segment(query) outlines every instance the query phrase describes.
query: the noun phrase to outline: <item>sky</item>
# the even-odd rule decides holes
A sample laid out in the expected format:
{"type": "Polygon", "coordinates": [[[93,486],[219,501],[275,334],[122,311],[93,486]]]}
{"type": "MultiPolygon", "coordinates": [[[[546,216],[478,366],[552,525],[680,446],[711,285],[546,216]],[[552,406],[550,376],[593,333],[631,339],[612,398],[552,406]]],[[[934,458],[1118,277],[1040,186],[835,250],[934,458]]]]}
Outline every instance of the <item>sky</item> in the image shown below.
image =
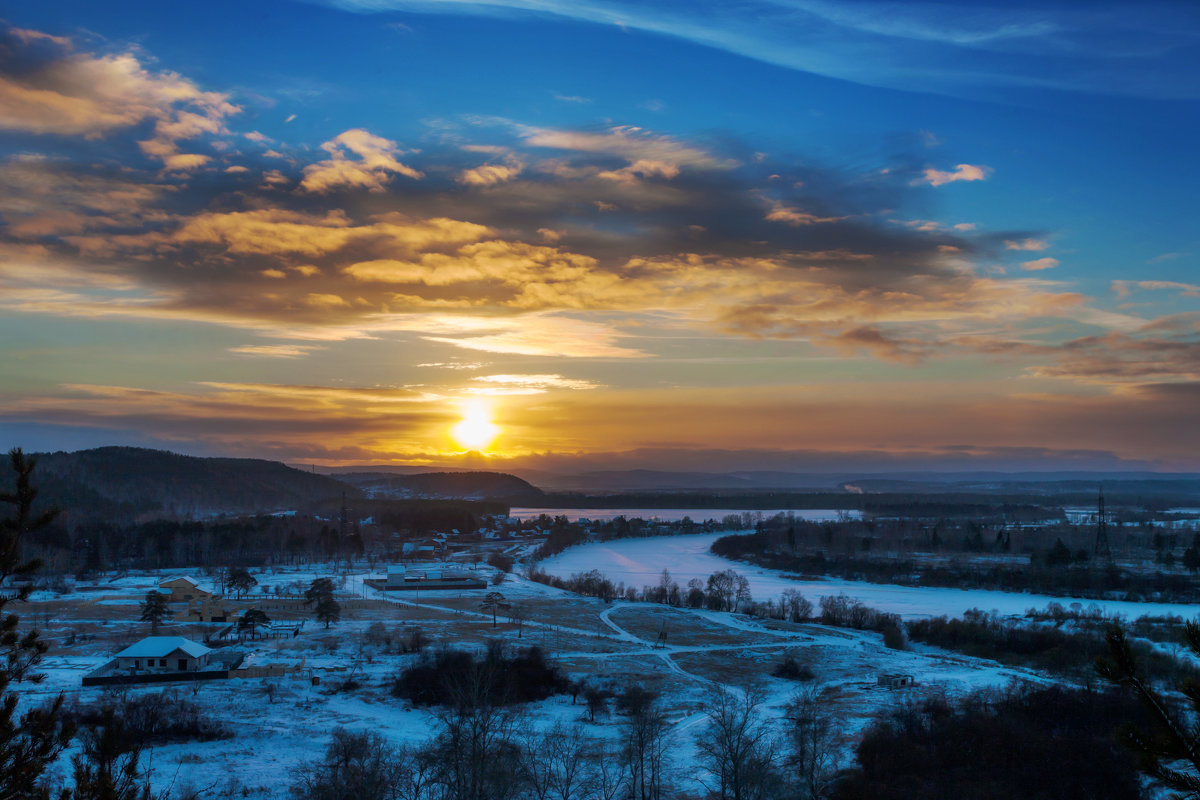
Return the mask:
{"type": "Polygon", "coordinates": [[[484,0],[152,3],[6,2],[0,20],[0,445],[52,451],[120,444],[320,465],[489,463],[495,467],[691,469],[1200,469],[1200,157],[1200,8],[1193,3],[909,2],[798,0],[484,0]]]}

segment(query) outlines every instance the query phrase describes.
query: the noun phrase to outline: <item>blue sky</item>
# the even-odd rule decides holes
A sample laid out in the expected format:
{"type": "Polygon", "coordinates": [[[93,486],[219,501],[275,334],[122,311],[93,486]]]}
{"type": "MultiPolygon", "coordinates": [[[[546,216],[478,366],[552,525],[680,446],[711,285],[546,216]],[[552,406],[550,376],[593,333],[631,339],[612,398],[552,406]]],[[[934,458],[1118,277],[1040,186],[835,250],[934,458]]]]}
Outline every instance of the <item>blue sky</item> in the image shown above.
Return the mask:
{"type": "Polygon", "coordinates": [[[778,2],[374,2],[153,4],[17,3],[8,5],[0,71],[0,179],[9,198],[0,209],[4,419],[0,431],[16,445],[64,447],[139,441],[188,450],[328,461],[444,461],[465,445],[447,432],[465,412],[491,415],[501,434],[487,445],[500,460],[634,452],[771,451],[773,459],[850,452],[926,464],[967,447],[981,465],[1141,465],[1197,469],[1194,394],[1200,383],[1200,329],[1195,139],[1200,81],[1200,10],[1189,4],[778,2]]]}

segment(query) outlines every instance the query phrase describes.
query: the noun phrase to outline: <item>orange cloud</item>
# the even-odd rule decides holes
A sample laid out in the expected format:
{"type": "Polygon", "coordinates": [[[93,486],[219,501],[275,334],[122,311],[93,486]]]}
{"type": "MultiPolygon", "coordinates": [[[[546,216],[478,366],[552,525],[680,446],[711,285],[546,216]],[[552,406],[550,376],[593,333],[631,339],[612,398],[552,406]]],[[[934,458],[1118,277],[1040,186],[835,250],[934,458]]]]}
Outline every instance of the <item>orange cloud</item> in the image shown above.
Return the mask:
{"type": "Polygon", "coordinates": [[[330,158],[304,168],[300,189],[305,192],[324,193],[337,189],[365,189],[371,192],[381,192],[385,190],[392,174],[399,174],[414,179],[424,178],[423,173],[398,161],[399,147],[395,142],[361,129],[350,129],[320,146],[330,154],[330,158]]]}
{"type": "Polygon", "coordinates": [[[923,182],[935,187],[954,182],[964,181],[968,182],[985,180],[990,172],[990,168],[968,164],[958,164],[953,171],[943,171],[932,168],[925,169],[923,173],[923,182]]]}

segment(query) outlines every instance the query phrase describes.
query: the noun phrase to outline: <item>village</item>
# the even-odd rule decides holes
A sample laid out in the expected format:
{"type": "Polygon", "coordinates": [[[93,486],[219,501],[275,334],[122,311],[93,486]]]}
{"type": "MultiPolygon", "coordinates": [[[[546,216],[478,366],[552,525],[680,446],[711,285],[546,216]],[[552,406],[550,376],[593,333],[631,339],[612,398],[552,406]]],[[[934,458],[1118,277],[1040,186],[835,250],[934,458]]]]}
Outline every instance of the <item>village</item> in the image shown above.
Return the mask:
{"type": "MultiPolygon", "coordinates": [[[[437,651],[537,647],[574,689],[522,707],[522,725],[535,732],[576,725],[601,742],[618,735],[618,719],[602,700],[635,686],[660,696],[685,787],[714,687],[753,687],[763,695],[763,714],[780,714],[799,689],[810,691],[838,722],[838,764],[849,763],[855,737],[880,710],[911,702],[916,697],[956,695],[1016,681],[1036,686],[1053,683],[1044,674],[924,647],[892,650],[878,633],[715,611],[586,598],[527,579],[511,557],[536,545],[500,546],[482,560],[414,560],[394,565],[339,562],[201,574],[143,572],[97,578],[60,597],[45,589],[34,593],[27,610],[52,646],[40,667],[46,679],[21,695],[28,706],[64,694],[71,706],[86,707],[112,696],[174,698],[194,704],[217,720],[223,736],[207,741],[163,742],[152,747],[142,760],[155,791],[205,790],[219,796],[284,797],[301,766],[321,756],[331,730],[370,731],[398,744],[420,745],[436,726],[436,711],[395,697],[396,676],[437,651]],[[590,689],[602,707],[584,703],[590,689]],[[799,678],[780,665],[800,666],[799,678]]],[[[67,766],[61,762],[49,773],[65,780],[67,766]]]]}

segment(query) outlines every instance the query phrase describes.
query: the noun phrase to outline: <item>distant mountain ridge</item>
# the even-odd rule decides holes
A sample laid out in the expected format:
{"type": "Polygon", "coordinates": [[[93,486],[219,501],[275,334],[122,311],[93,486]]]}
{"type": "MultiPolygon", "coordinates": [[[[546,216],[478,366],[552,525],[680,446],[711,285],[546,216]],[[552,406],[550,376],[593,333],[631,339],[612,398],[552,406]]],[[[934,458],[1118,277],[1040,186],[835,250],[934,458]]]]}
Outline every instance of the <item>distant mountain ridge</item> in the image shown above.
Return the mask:
{"type": "MultiPolygon", "coordinates": [[[[358,496],[360,490],[333,478],[296,469],[277,462],[258,459],[192,457],[159,450],[130,447],[103,447],[88,450],[36,454],[35,484],[39,489],[39,501],[61,507],[69,518],[103,518],[114,521],[128,521],[142,516],[201,517],[225,513],[250,513],[302,508],[331,497],[358,496]]],[[[0,482],[9,483],[12,470],[5,459],[0,468],[0,482]]]]}
{"type": "Polygon", "coordinates": [[[536,502],[544,497],[543,491],[517,476],[505,473],[477,471],[456,471],[452,472],[429,472],[405,475],[379,472],[339,472],[339,479],[358,488],[371,497],[479,500],[485,499],[506,501],[514,504],[522,504],[536,502]]]}

